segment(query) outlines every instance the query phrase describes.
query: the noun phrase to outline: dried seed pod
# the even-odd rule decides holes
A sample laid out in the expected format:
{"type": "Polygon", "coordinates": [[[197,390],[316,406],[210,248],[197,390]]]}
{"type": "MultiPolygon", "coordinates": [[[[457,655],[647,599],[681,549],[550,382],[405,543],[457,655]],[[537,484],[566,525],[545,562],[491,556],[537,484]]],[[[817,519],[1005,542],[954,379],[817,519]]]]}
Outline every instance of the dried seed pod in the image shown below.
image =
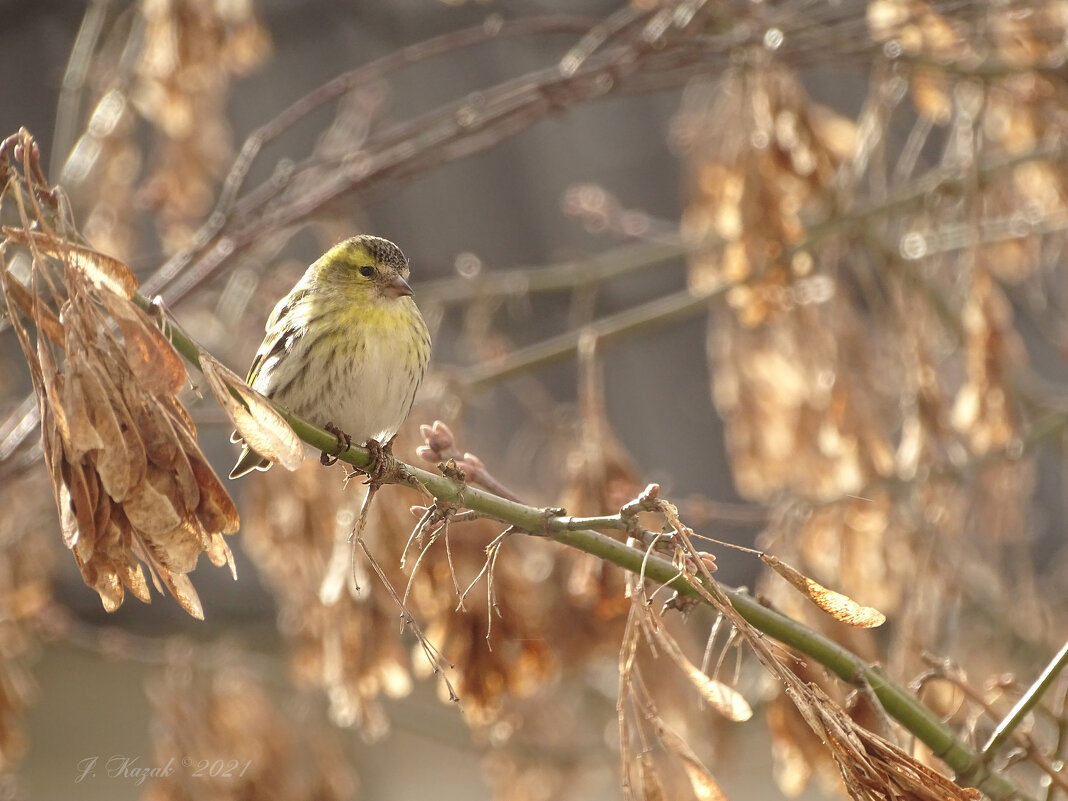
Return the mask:
{"type": "Polygon", "coordinates": [[[129,40],[121,62],[96,52],[91,119],[64,169],[63,182],[79,208],[85,209],[83,231],[95,245],[120,257],[128,257],[138,244],[134,224],[139,208],[151,207],[166,251],[172,252],[188,241],[196,221],[207,212],[231,156],[230,133],[226,107],[231,77],[249,72],[264,61],[270,47],[269,36],[252,3],[205,0],[177,0],[173,2],[135,4],[130,11],[138,35],[129,40]]]}
{"type": "Polygon", "coordinates": [[[870,628],[882,625],[886,619],[883,613],[871,607],[861,605],[851,598],[847,596],[824,587],[788,564],[769,554],[761,554],[762,561],[782,576],[812,602],[836,619],[846,624],[860,628],[870,628]]]}
{"type": "Polygon", "coordinates": [[[237,510],[200,451],[191,420],[175,396],[185,378],[180,359],[144,313],[128,299],[134,293],[133,277],[122,263],[48,233],[6,228],[7,242],[23,244],[31,254],[34,276],[28,288],[38,294],[29,306],[12,299],[15,280],[6,270],[0,272],[11,318],[30,369],[41,412],[43,451],[61,516],[64,541],[71,550],[87,584],[96,590],[110,612],[122,604],[126,588],[144,602],[150,599],[140,562],[147,564],[156,587],[166,587],[190,614],[202,618],[203,610],[187,574],[194,568],[200,553],[206,550],[213,563],[235,565],[222,536],[238,530],[237,510]],[[27,320],[37,329],[36,345],[32,342],[27,320]],[[56,320],[63,330],[62,340],[55,335],[56,320]]]}

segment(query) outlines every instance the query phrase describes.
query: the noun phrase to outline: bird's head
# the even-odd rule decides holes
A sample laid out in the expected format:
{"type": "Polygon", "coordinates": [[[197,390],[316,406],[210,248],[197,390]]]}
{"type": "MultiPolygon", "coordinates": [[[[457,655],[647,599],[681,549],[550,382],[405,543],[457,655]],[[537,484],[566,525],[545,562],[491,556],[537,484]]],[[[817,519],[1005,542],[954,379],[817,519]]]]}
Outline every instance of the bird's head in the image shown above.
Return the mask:
{"type": "Polygon", "coordinates": [[[338,243],[323,255],[317,263],[320,280],[333,285],[343,292],[355,294],[372,299],[395,299],[413,295],[412,289],[406,280],[410,273],[407,259],[401,250],[391,241],[370,235],[358,235],[338,243]]]}

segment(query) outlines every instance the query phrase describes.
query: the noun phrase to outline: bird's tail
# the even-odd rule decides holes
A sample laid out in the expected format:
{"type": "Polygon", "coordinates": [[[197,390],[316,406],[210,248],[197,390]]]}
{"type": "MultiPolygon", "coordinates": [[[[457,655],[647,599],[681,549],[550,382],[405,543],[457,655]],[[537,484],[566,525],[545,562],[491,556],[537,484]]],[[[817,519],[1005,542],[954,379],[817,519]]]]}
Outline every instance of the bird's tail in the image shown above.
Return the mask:
{"type": "Polygon", "coordinates": [[[229,474],[229,479],[235,479],[255,470],[264,471],[268,470],[272,463],[255,451],[246,445],[242,450],[238,459],[235,465],[229,474]]]}

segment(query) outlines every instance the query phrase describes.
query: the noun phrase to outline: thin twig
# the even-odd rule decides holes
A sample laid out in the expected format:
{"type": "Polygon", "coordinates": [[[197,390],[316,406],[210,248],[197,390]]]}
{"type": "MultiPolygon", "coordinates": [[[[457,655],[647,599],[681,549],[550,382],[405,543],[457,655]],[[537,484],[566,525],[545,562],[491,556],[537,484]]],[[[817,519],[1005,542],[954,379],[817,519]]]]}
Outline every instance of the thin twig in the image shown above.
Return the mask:
{"type": "Polygon", "coordinates": [[[401,599],[401,603],[406,605],[417,574],[424,557],[428,552],[430,548],[436,541],[440,532],[444,529],[445,522],[435,527],[431,532],[426,542],[422,545],[410,572],[406,584],[404,593],[401,599]]]}
{"type": "Polygon", "coordinates": [[[407,541],[400,557],[399,564],[402,569],[406,568],[407,555],[414,542],[421,541],[427,527],[439,512],[435,505],[425,509],[425,510],[413,530],[407,541]]]}
{"type": "Polygon", "coordinates": [[[1067,641],[1046,667],[1038,678],[1027,690],[996,728],[982,749],[981,753],[984,760],[989,762],[997,753],[1030,711],[1041,699],[1044,694],[1068,664],[1068,642],[1067,641]]]}
{"type": "Polygon", "coordinates": [[[504,541],[515,530],[510,526],[491,542],[486,549],[486,557],[485,569],[487,580],[487,631],[485,637],[488,647],[492,650],[491,636],[494,614],[501,615],[499,607],[497,603],[494,583],[496,562],[504,541]]]}
{"type": "Polygon", "coordinates": [[[486,547],[487,558],[484,562],[482,567],[463,592],[459,594],[457,612],[466,609],[465,605],[466,597],[482,577],[487,574],[490,567],[490,562],[488,556],[490,549],[507,535],[511,533],[513,529],[509,527],[494,538],[486,547]]]}
{"type": "Polygon", "coordinates": [[[441,680],[447,689],[450,701],[459,703],[460,699],[446,672],[454,667],[446,661],[442,653],[436,648],[423,631],[410,611],[371,552],[364,538],[353,529],[353,547],[359,546],[368,562],[391,597],[397,604],[401,611],[402,624],[414,634],[433,671],[441,680]]]}

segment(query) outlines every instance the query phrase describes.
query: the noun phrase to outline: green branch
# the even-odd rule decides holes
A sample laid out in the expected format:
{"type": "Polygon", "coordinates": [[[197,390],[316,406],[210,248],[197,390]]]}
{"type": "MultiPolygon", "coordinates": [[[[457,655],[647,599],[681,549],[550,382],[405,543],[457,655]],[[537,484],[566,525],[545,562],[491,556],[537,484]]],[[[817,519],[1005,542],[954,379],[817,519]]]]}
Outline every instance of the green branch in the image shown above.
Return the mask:
{"type": "MultiPolygon", "coordinates": [[[[958,781],[977,787],[996,801],[1027,800],[1010,779],[990,769],[978,753],[960,740],[952,729],[908,691],[890,680],[883,672],[829,638],[762,604],[746,591],[716,585],[741,616],[754,628],[814,660],[849,684],[869,686],[887,713],[927,746],[956,773],[958,781]]],[[[668,559],[632,546],[584,525],[607,529],[628,529],[628,521],[621,515],[583,518],[570,516],[559,509],[530,506],[501,497],[448,476],[419,468],[386,456],[385,482],[405,485],[446,505],[460,506],[533,535],[546,537],[669,587],[684,596],[701,599],[697,591],[668,559]]],[[[279,411],[304,443],[365,471],[374,467],[374,457],[366,448],[354,445],[340,449],[335,435],[281,409],[279,411]]],[[[178,351],[191,362],[199,367],[198,346],[173,325],[163,328],[178,351]]],[[[134,299],[143,309],[154,311],[157,307],[138,294],[134,299]]]]}
{"type": "MultiPolygon", "coordinates": [[[[887,713],[932,750],[966,785],[977,787],[996,801],[1025,798],[1011,780],[985,766],[978,753],[963,743],[949,726],[904,688],[894,683],[881,671],[831,639],[766,606],[745,591],[719,586],[720,590],[748,623],[777,641],[811,658],[849,684],[869,685],[887,713]]],[[[428,490],[438,501],[462,506],[526,532],[547,537],[635,573],[643,572],[649,580],[667,585],[681,595],[699,599],[698,593],[667,558],[630,546],[595,530],[571,528],[576,519],[554,509],[525,506],[433,472],[397,462],[397,482],[418,490],[428,490]]],[[[331,453],[337,450],[337,437],[294,417],[287,418],[303,441],[331,453]]],[[[370,453],[362,447],[352,447],[338,458],[362,469],[374,465],[370,453]]],[[[625,528],[615,523],[617,518],[590,519],[603,527],[625,528]]]]}

